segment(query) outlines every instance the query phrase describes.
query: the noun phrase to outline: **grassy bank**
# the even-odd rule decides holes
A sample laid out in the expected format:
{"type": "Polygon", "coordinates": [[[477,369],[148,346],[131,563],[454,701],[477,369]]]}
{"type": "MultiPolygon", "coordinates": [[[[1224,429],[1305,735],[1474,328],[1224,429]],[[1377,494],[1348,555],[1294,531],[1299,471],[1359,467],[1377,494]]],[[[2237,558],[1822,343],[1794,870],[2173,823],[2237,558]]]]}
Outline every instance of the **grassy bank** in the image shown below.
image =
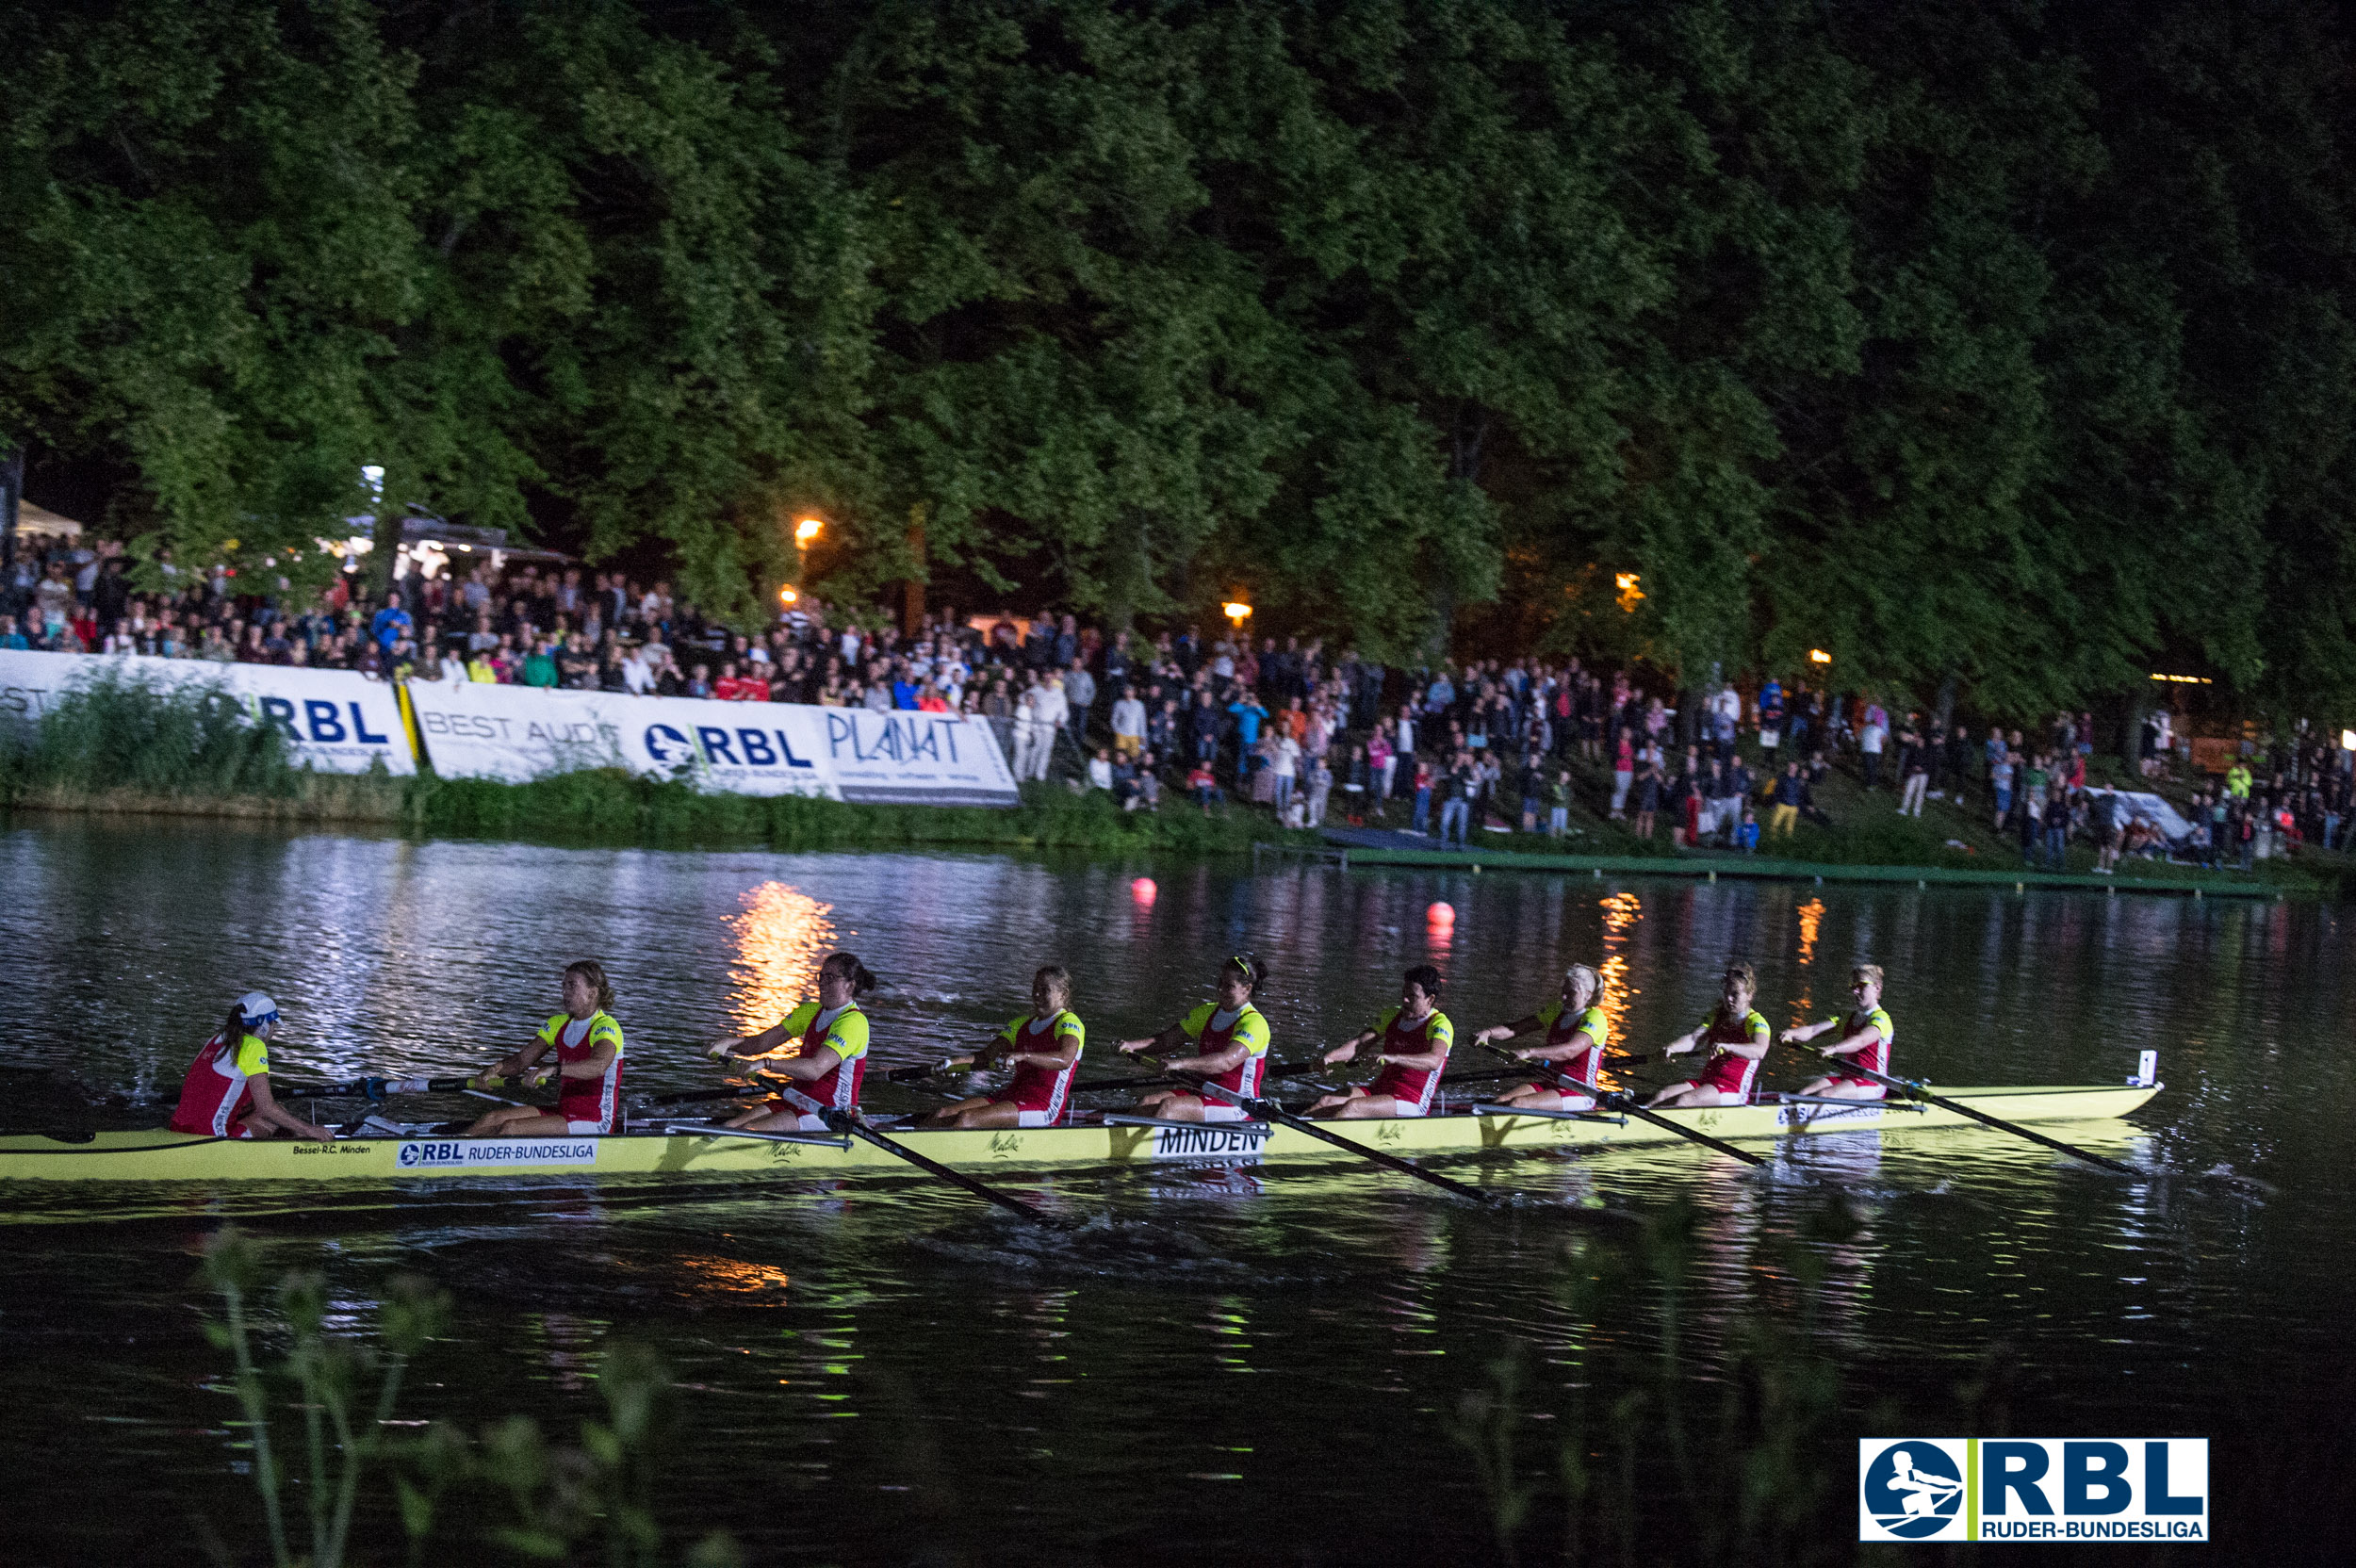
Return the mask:
{"type": "Polygon", "coordinates": [[[1121,811],[1104,793],[1076,795],[1059,784],[1026,785],[1023,804],[1010,809],[858,805],[817,799],[706,793],[681,782],[648,778],[612,769],[581,771],[517,785],[486,780],[317,774],[297,766],[282,733],[250,724],[236,699],[202,689],[157,690],[122,679],[105,678],[61,695],[36,724],[0,736],[0,808],[86,813],[205,816],[303,824],[373,824],[418,833],[679,844],[760,844],[785,850],[929,847],[1076,849],[1103,853],[1238,853],[1256,841],[1314,841],[1314,836],[1282,832],[1265,815],[1221,808],[1209,814],[1174,799],[1159,813],[1121,811]]]}

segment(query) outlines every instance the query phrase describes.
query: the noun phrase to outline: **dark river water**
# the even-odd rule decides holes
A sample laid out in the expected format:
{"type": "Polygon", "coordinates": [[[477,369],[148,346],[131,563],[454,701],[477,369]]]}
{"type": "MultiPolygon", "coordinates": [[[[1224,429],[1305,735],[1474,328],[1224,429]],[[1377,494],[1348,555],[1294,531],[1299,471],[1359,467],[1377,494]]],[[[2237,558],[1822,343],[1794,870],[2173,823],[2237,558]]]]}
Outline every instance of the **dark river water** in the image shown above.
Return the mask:
{"type": "MultiPolygon", "coordinates": [[[[55,1124],[80,1099],[128,1093],[153,1120],[226,1002],[255,987],[280,1001],[282,1075],[451,1072],[495,1060],[551,1011],[563,962],[596,956],[614,977],[634,1091],[711,1084],[699,1041],[768,1022],[809,990],[817,959],[848,946],[887,982],[871,1002],[881,1066],[928,1060],[1021,1011],[1037,963],[1068,964],[1096,1054],[1201,1001],[1227,953],[1261,954],[1279,1057],[1297,1058],[1369,1022],[1410,963],[1438,962],[1460,1032],[1530,1010],[1573,959],[1603,969],[1615,1029],[1639,1051],[1693,1024],[1730,957],[1759,966],[1761,1008],[1778,1027],[1838,1004],[1854,960],[1885,966],[1902,1070],[1955,1084],[2119,1082],[2155,1046],[2167,1089],[2133,1120],[2053,1129],[2143,1166],[2249,1180],[2129,1180],[1989,1132],[1890,1130],[1800,1141],[1769,1179],[1691,1148],[1454,1163],[1453,1172],[1523,1200],[1483,1212],[1372,1168],[1083,1172],[1011,1184],[1092,1230],[1055,1243],[921,1180],[663,1189],[553,1182],[398,1188],[0,1192],[0,1334],[9,1372],[0,1560],[191,1560],[209,1528],[241,1560],[263,1549],[244,1436],[195,1269],[205,1237],[232,1219],[262,1240],[270,1267],[323,1269],[338,1331],[368,1337],[386,1277],[412,1269],[451,1293],[453,1326],[418,1358],[399,1418],[480,1427],[519,1413],[570,1442],[614,1343],[652,1347],[679,1384],[653,1495],[672,1560],[717,1526],[757,1561],[1501,1560],[1496,1521],[1520,1505],[1520,1560],[1852,1560],[1857,1439],[1871,1434],[2212,1437],[2218,1560],[2326,1556],[2352,1520],[2351,982],[2341,911],[2328,906],[1966,891],[1086,863],[994,857],[667,852],[17,821],[0,830],[0,944],[8,1006],[0,1060],[13,1131],[55,1124]],[[1422,914],[1439,897],[1460,912],[1443,942],[1422,914]],[[1565,1510],[1565,1454],[1589,1489],[1565,1510]]],[[[369,1484],[357,1560],[404,1560],[386,1494],[369,1484]]],[[[484,1549],[460,1519],[434,1556],[476,1561],[484,1549]]],[[[1768,1079],[1794,1087],[1805,1069],[1779,1051],[1768,1079]]]]}

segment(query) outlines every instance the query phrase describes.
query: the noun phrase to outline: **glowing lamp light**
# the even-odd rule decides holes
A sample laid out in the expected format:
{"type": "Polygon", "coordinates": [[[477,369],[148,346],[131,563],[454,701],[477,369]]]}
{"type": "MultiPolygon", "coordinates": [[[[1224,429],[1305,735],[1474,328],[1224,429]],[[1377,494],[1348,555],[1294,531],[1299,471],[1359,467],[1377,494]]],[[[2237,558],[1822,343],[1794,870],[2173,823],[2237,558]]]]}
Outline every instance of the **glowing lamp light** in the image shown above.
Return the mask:
{"type": "Polygon", "coordinates": [[[2151,680],[2177,684],[2210,684],[2214,682],[2208,678],[2201,678],[2197,676],[2153,673],[2151,677],[2151,680]]]}
{"type": "Polygon", "coordinates": [[[1224,615],[1238,627],[1253,613],[1252,608],[1250,604],[1238,601],[1230,601],[1221,606],[1224,615]]]}
{"type": "Polygon", "coordinates": [[[787,585],[780,588],[778,592],[778,598],[781,604],[792,605],[797,603],[799,596],[798,593],[792,585],[787,585]]]}
{"type": "Polygon", "coordinates": [[[794,537],[797,545],[807,547],[821,535],[824,525],[822,519],[813,516],[798,519],[794,531],[794,537]]]}
{"type": "Polygon", "coordinates": [[[2343,749],[2352,752],[2356,752],[2356,729],[2343,729],[2340,738],[2340,744],[2343,749]]]}
{"type": "Polygon", "coordinates": [[[1133,900],[1141,906],[1151,906],[1156,899],[1158,891],[1157,885],[1151,877],[1139,876],[1131,883],[1130,890],[1133,900]]]}
{"type": "Polygon", "coordinates": [[[1637,604],[1646,596],[1640,588],[1641,574],[1633,572],[1622,572],[1615,574],[1616,603],[1624,612],[1633,613],[1637,604]]]}
{"type": "Polygon", "coordinates": [[[1808,656],[1812,663],[1823,665],[1827,665],[1832,662],[1832,656],[1828,651],[1819,648],[1812,648],[1808,656]]]}

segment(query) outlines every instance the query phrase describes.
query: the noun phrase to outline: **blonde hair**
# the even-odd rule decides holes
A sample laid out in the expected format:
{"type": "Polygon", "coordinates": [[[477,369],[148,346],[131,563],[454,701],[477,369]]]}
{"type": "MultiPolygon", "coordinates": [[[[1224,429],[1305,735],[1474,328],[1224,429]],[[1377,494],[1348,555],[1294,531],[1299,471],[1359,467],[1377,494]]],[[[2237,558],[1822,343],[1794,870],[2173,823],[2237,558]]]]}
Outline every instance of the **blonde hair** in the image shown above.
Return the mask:
{"type": "Polygon", "coordinates": [[[1050,963],[1039,967],[1035,972],[1034,985],[1044,984],[1058,1007],[1067,1007],[1072,1000],[1072,983],[1069,972],[1062,965],[1050,963]]]}
{"type": "Polygon", "coordinates": [[[1757,976],[1753,966],[1746,962],[1737,962],[1728,965],[1725,972],[1726,977],[1738,979],[1747,992],[1755,996],[1758,989],[1757,976]]]}
{"type": "Polygon", "coordinates": [[[1566,968],[1563,978],[1576,989],[1583,988],[1591,998],[1601,995],[1602,982],[1599,971],[1584,963],[1575,963],[1566,968]]]}
{"type": "Polygon", "coordinates": [[[1878,988],[1884,985],[1884,972],[1880,966],[1873,964],[1857,964],[1853,967],[1853,978],[1862,977],[1878,988]]]}

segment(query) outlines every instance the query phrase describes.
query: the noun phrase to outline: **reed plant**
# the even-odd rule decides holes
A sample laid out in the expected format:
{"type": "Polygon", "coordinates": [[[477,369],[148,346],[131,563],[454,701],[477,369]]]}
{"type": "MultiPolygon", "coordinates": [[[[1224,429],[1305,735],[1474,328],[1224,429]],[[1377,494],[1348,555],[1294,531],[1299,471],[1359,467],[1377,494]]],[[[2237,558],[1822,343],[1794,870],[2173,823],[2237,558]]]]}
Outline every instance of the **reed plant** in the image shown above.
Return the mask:
{"type": "MultiPolygon", "coordinates": [[[[289,1344],[284,1359],[266,1367],[257,1357],[254,1306],[265,1271],[261,1249],[235,1227],[225,1227],[205,1247],[203,1277],[222,1301],[222,1317],[206,1325],[209,1338],[233,1358],[232,1386],[242,1412],[271,1563],[277,1568],[341,1568],[354,1557],[352,1527],[366,1476],[384,1476],[412,1565],[434,1557],[469,1560],[576,1561],[595,1547],[613,1568],[649,1568],[675,1560],[694,1568],[732,1568],[742,1560],[730,1538],[716,1532],[676,1559],[669,1553],[652,1504],[671,1415],[671,1378],[656,1353],[623,1341],[607,1347],[598,1380],[606,1418],[583,1420],[577,1446],[551,1441],[533,1419],[517,1414],[470,1436],[455,1422],[434,1421],[417,1439],[391,1436],[407,1368],[449,1327],[449,1297],[414,1276],[395,1276],[379,1313],[378,1347],[328,1332],[324,1277],[302,1268],[280,1274],[272,1292],[289,1344]],[[283,1457],[282,1427],[299,1418],[303,1464],[298,1471],[283,1457]],[[450,1514],[495,1521],[459,1541],[445,1527],[450,1514]],[[289,1517],[309,1527],[305,1550],[289,1517]]],[[[216,1563],[237,1562],[212,1521],[199,1519],[200,1534],[216,1563]]]]}

